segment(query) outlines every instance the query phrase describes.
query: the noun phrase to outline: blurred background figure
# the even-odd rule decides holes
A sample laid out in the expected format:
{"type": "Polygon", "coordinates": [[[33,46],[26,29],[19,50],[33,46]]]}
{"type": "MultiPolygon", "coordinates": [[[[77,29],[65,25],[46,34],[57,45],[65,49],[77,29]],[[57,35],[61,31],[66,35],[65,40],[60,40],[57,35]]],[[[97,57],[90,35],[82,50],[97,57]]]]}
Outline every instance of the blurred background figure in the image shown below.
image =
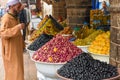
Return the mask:
{"type": "Polygon", "coordinates": [[[108,9],[108,7],[106,1],[103,1],[102,4],[102,9],[101,9],[105,15],[109,14],[110,13],[108,9]]]}
{"type": "Polygon", "coordinates": [[[0,7],[0,20],[1,18],[5,13],[5,9],[2,7],[0,7]]]}
{"type": "Polygon", "coordinates": [[[30,21],[30,16],[28,7],[28,3],[27,2],[25,3],[21,6],[21,11],[19,15],[19,17],[20,23],[24,23],[26,27],[23,29],[23,38],[25,41],[26,37],[26,30],[30,21]]]}

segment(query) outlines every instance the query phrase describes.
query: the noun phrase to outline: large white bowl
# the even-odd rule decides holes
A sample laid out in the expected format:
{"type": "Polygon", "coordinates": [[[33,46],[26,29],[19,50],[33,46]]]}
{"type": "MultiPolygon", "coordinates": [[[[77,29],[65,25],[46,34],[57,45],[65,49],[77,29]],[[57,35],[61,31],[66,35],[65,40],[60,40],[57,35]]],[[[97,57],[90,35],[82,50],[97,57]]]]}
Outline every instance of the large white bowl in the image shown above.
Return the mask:
{"type": "Polygon", "coordinates": [[[88,52],[88,47],[90,46],[87,45],[85,46],[76,46],[79,48],[84,52],[88,52]]]}
{"type": "Polygon", "coordinates": [[[35,51],[30,50],[27,48],[26,48],[29,54],[31,59],[32,59],[32,57],[35,52],[35,51]]]}
{"type": "Polygon", "coordinates": [[[94,59],[95,59],[105,62],[109,63],[109,55],[104,55],[95,53],[88,51],[94,59]]]}
{"type": "Polygon", "coordinates": [[[32,59],[35,63],[36,65],[37,71],[38,71],[44,75],[46,77],[53,79],[53,80],[56,79],[58,80],[59,79],[56,74],[57,70],[62,67],[65,63],[54,63],[40,62],[36,61],[32,59]]]}

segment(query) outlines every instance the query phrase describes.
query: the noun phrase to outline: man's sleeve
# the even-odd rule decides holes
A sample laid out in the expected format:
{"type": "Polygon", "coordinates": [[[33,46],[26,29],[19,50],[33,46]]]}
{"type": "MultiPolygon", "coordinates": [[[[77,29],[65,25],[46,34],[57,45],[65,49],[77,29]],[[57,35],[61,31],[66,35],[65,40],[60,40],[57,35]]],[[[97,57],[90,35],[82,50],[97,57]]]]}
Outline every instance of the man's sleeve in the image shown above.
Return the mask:
{"type": "Polygon", "coordinates": [[[11,28],[9,27],[11,23],[7,20],[4,20],[1,22],[0,35],[2,38],[9,38],[18,36],[19,34],[20,29],[17,25],[11,28]],[[10,23],[10,24],[9,25],[9,23],[10,23]]]}

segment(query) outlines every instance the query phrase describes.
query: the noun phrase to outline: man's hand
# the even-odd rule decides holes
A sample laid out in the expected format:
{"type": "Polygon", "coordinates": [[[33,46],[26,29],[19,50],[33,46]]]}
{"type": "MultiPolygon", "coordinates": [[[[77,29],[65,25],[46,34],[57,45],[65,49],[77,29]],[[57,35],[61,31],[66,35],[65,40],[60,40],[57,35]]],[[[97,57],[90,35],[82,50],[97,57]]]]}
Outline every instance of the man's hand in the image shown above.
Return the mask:
{"type": "Polygon", "coordinates": [[[24,23],[20,23],[19,25],[18,23],[18,27],[21,29],[24,29],[25,28],[25,24],[24,23]]]}

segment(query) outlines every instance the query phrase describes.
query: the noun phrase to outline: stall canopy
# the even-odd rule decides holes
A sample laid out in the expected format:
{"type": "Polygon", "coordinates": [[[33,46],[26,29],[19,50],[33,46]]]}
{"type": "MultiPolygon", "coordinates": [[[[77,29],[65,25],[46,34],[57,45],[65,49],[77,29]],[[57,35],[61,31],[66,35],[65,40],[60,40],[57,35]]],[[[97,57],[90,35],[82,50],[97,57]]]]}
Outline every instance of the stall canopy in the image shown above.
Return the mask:
{"type": "Polygon", "coordinates": [[[92,9],[99,9],[99,0],[92,0],[92,9]]]}

